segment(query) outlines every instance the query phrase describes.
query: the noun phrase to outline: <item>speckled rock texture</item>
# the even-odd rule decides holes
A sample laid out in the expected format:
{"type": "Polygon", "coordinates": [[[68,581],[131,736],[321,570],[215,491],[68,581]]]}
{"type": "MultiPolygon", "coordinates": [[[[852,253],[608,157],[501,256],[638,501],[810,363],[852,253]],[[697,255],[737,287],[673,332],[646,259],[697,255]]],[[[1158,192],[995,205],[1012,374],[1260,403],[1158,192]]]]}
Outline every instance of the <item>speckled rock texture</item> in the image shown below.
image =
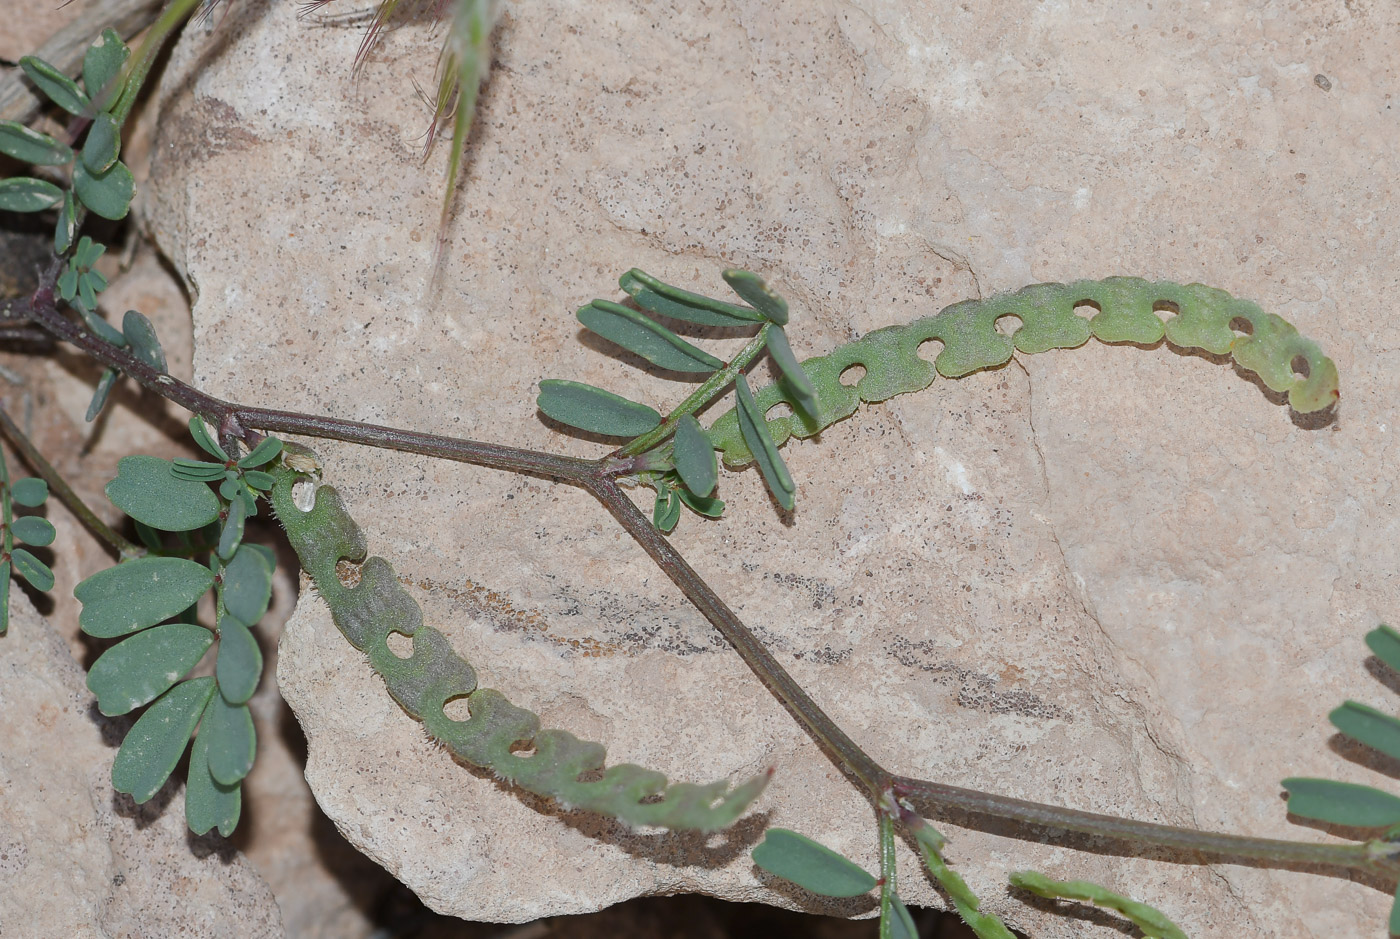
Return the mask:
{"type": "MultiPolygon", "coordinates": [[[[167,79],[150,211],[164,247],[195,293],[195,377],[209,391],[243,401],[588,456],[604,449],[540,422],[532,401],[539,378],[583,379],[665,407],[686,392],[581,332],[571,313],[633,265],[694,289],[722,292],[721,267],[761,270],[792,301],[798,354],[820,354],[866,331],[1030,282],[1125,274],[1215,284],[1289,318],[1327,349],[1342,369],[1343,401],[1328,421],[1305,421],[1228,366],[1167,350],[1099,346],[1042,355],[878,405],[784,453],[799,484],[797,511],[780,514],[752,469],[722,477],[725,521],[683,519],[673,541],[853,737],[894,770],[1032,799],[1186,825],[1312,840],[1326,834],[1287,822],[1278,780],[1294,773],[1377,782],[1357,754],[1333,744],[1325,713],[1346,696],[1393,708],[1394,694],[1367,669],[1362,633],[1399,608],[1392,490],[1400,336],[1394,317],[1393,155],[1400,146],[1389,68],[1400,15],[1385,2],[1155,4],[776,2],[579,4],[544,0],[508,5],[452,225],[441,293],[428,286],[445,153],[419,164],[414,80],[428,87],[438,42],[427,22],[404,25],[351,77],[359,31],[296,16],[296,4],[246,3],[182,41],[167,79]]],[[[282,640],[278,682],[309,738],[308,778],[321,805],[349,839],[441,912],[505,922],[598,908],[633,895],[688,891],[860,915],[869,903],[827,904],[765,881],[746,856],[766,823],[797,828],[875,866],[870,810],[666,579],[583,492],[534,479],[353,446],[319,443],[327,476],[435,623],[492,687],[624,759],[695,780],[779,770],[756,815],[716,839],[632,831],[514,793],[441,753],[394,703],[309,590],[282,640]]],[[[952,860],[996,912],[1037,939],[1119,933],[1007,895],[1005,873],[1026,867],[1097,880],[1164,908],[1195,936],[1310,937],[1380,934],[1389,896],[1371,886],[1295,872],[1086,853],[946,825],[952,860]]],[[[905,852],[901,890],[911,903],[940,904],[905,852]]]]}
{"type": "Polygon", "coordinates": [[[125,723],[103,718],[62,638],[15,587],[10,606],[10,628],[0,645],[0,714],[4,714],[4,746],[0,748],[0,779],[6,798],[0,801],[0,935],[20,937],[152,937],[189,936],[247,939],[283,936],[279,911],[270,889],[249,864],[220,839],[195,838],[185,828],[181,785],[173,781],[142,807],[112,790],[109,773],[125,723]]]}

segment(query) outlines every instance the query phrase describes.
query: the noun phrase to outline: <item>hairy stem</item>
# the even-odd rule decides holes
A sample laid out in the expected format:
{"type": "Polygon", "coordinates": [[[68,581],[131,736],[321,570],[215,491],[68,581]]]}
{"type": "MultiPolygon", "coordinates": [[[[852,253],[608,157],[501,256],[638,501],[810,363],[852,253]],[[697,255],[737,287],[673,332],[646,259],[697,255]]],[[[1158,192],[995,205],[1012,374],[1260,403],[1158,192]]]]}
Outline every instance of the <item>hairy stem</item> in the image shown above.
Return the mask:
{"type": "Polygon", "coordinates": [[[1338,845],[1244,837],[1155,824],[1016,799],[892,774],[863,751],[811,698],[754,635],[631,502],[609,474],[610,460],[596,461],[295,412],[247,407],[215,398],[154,369],[78,326],[57,309],[52,288],[63,263],[59,258],[46,272],[40,288],[17,312],[60,339],[72,343],[102,364],[121,370],[144,387],[208,420],[212,424],[248,442],[256,436],[252,429],[328,438],[572,482],[596,496],[715,628],[729,641],[755,674],[834,761],[859,782],[875,806],[886,789],[918,806],[958,809],[979,816],[1014,821],[1033,826],[1094,835],[1140,845],[1162,846],[1228,860],[1252,859],[1277,864],[1317,864],[1369,871],[1393,878],[1400,870],[1397,862],[1373,856],[1368,844],[1338,845]]]}
{"type": "Polygon", "coordinates": [[[49,489],[93,534],[116,550],[122,559],[141,556],[146,553],[145,549],[131,542],[115,531],[96,515],[67,483],[60,473],[48,462],[13,420],[4,408],[0,406],[0,431],[11,443],[33,470],[47,483],[49,489]]]}

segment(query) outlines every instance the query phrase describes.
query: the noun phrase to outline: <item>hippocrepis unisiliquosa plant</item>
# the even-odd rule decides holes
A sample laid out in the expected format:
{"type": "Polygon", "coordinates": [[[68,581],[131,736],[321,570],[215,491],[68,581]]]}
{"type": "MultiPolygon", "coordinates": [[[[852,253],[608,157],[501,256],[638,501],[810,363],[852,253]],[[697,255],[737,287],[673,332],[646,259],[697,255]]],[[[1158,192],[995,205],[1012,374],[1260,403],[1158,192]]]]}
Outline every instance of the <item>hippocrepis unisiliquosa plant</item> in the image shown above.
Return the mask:
{"type": "MultiPolygon", "coordinates": [[[[893,844],[898,829],[913,839],[931,876],[979,937],[1010,936],[942,857],[944,839],[922,816],[946,807],[1045,828],[1254,862],[1323,864],[1392,877],[1400,870],[1400,799],[1376,789],[1313,779],[1285,780],[1292,814],[1362,830],[1354,845],[1325,845],[1200,832],[1023,801],[892,774],[844,733],[665,539],[685,508],[714,519],[725,509],[715,494],[720,460],[733,468],[754,461],[779,507],[792,509],[798,488],[780,453],[788,438],[813,436],[870,403],[927,388],[937,375],[954,378],[1005,364],[1014,355],[1077,347],[1089,341],[1194,349],[1231,358],[1303,414],[1326,410],[1338,397],[1337,369],[1315,344],[1282,319],[1215,288],[1121,277],[1028,287],[1012,294],[954,304],[935,315],[873,331],[818,358],[799,361],[788,335],[789,306],[755,274],[732,269],[722,275],[741,303],[705,297],[634,270],[621,277],[622,301],[597,299],[577,311],[585,328],[667,372],[704,377],[668,414],[587,384],[542,380],[537,407],[550,420],[618,441],[607,455],[589,460],[221,401],[173,378],[150,321],[132,309],[116,329],[96,309],[107,280],[94,268],[106,248],[81,232],[85,214],[124,217],[135,189],[120,158],[123,125],[161,43],[198,2],[176,0],[134,58],[111,30],[89,48],[80,85],[49,63],[28,57],[22,65],[38,89],[73,118],[64,141],[14,122],[0,123],[0,152],[40,167],[36,175],[0,181],[0,209],[55,212],[54,257],[33,297],[11,306],[12,327],[68,341],[104,368],[88,414],[93,418],[121,375],[193,412],[189,430],[208,460],[125,457],[106,494],[131,517],[140,545],[103,526],[3,413],[0,428],[43,479],[11,482],[0,461],[0,592],[14,572],[39,589],[52,587],[52,571],[18,542],[42,548],[54,539],[52,525],[12,509],[40,504],[49,489],[112,546],[122,561],[77,586],[84,632],[115,643],[93,663],[88,683],[107,715],[146,709],[127,734],[113,768],[114,786],[143,802],[161,788],[188,747],[186,813],[192,830],[232,832],[257,746],[248,703],[261,678],[262,658],[252,631],[268,608],[275,557],[267,547],[243,541],[247,522],[267,502],[339,628],[382,677],[392,697],[453,755],[528,791],[632,824],[710,831],[729,825],[761,795],[771,773],[740,782],[674,783],[641,766],[606,764],[604,747],[551,728],[499,692],[477,687],[475,671],[423,617],[386,560],[375,556],[311,451],[269,435],[294,434],[350,441],[559,479],[594,494],[726,638],[799,723],[866,794],[877,813],[880,878],[796,832],[772,829],[752,857],[760,868],[817,893],[850,897],[878,888],[882,936],[913,936],[913,923],[898,894],[893,844]],[[726,362],[680,337],[664,321],[754,331],[744,348],[726,362]],[[765,354],[778,369],[779,381],[754,390],[748,375],[765,354]],[[656,490],[649,521],[622,491],[639,484],[656,490]],[[733,388],[735,407],[704,427],[696,416],[733,388]],[[411,639],[412,654],[401,658],[388,645],[395,634],[411,639]],[[212,674],[188,677],[213,650],[212,674]],[[931,340],[943,346],[931,362],[918,353],[931,340]],[[465,701],[465,718],[447,715],[453,701],[465,701]]],[[[433,128],[455,114],[450,182],[457,174],[496,5],[454,3],[451,54],[442,62],[433,128]]],[[[1183,933],[1161,912],[1094,884],[1019,871],[1010,884],[1037,896],[1098,904],[1123,916],[1145,935],[1175,939],[1183,933]]],[[[1342,733],[1385,754],[1400,757],[1400,721],[1350,701],[1331,716],[1342,733]]],[[[1367,638],[1380,660],[1400,665],[1400,638],[1384,627],[1367,638]]],[[[368,44],[398,7],[389,0],[376,13],[368,44]]]]}

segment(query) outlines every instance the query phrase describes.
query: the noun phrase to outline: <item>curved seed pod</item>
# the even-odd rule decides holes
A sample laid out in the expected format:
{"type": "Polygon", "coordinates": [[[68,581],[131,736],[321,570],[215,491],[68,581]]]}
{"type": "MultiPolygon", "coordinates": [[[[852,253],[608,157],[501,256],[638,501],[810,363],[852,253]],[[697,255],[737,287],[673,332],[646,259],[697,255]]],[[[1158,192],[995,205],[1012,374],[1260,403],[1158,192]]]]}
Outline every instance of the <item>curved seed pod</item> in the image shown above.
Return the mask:
{"type": "MultiPolygon", "coordinates": [[[[1164,337],[1175,346],[1231,355],[1242,368],[1256,372],[1271,390],[1287,393],[1291,407],[1302,414],[1322,410],[1339,399],[1337,368],[1316,344],[1283,319],[1215,288],[1112,276],[1104,280],[1030,285],[1014,293],[952,304],[933,316],[877,330],[828,354],[801,363],[817,392],[816,413],[806,413],[780,384],[771,384],[753,393],[761,414],[783,401],[794,407],[792,414],[767,421],[773,440],[780,445],[791,436],[808,437],[853,413],[860,401],[875,402],[928,387],[937,373],[952,378],[1004,364],[1016,350],[1026,354],[1080,346],[1092,336],[1108,343],[1153,344],[1164,337]],[[919,345],[933,338],[944,344],[933,364],[918,356],[919,345]],[[853,387],[840,383],[840,374],[855,364],[867,371],[853,387]],[[996,330],[996,321],[1011,315],[1022,323],[1009,337],[996,330]],[[1100,311],[1090,319],[1077,315],[1075,308],[1088,305],[1100,311]]],[[[754,460],[742,433],[734,410],[719,417],[706,433],[727,464],[736,467],[754,460]]]]}
{"type": "Polygon", "coordinates": [[[710,831],[725,827],[740,816],[765,788],[769,773],[732,787],[725,779],[706,785],[668,782],[663,774],[627,763],[605,768],[605,748],[599,743],[581,741],[566,731],[540,728],[539,717],[492,690],[478,688],[474,668],[457,654],[441,631],[423,625],[421,608],[398,581],[388,561],[372,556],[359,567],[359,583],[347,588],[335,573],[338,561],[364,559],[367,547],[363,532],[349,516],[335,488],[320,486],[309,511],[297,507],[307,501],[292,492],[295,486],[315,486],[311,479],[279,466],[271,496],[273,507],[304,567],[330,609],[336,625],[355,647],[365,653],[396,701],[455,756],[474,765],[493,770],[500,777],[528,791],[558,800],[565,805],[614,817],[630,824],[710,831]],[[412,656],[401,660],[386,643],[391,631],[412,638],[412,656]],[[470,715],[465,721],[446,717],[443,705],[465,696],[470,715]],[[523,747],[534,753],[512,752],[523,747]]]}

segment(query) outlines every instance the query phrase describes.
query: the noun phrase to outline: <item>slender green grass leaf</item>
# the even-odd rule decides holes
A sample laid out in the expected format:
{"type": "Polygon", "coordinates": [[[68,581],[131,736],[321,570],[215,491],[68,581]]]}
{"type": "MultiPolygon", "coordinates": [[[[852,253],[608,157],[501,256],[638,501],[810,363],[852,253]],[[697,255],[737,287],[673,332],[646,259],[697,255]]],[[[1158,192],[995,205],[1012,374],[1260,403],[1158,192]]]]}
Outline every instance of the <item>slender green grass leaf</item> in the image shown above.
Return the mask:
{"type": "Polygon", "coordinates": [[[241,812],[241,783],[225,786],[214,779],[209,769],[209,733],[202,727],[192,747],[188,770],[185,803],[187,825],[196,835],[202,835],[215,827],[223,837],[228,837],[236,828],[241,812]]]}
{"type": "Polygon", "coordinates": [[[122,332],[130,344],[133,354],[157,371],[163,373],[167,371],[167,360],[153,326],[148,318],[136,310],[127,310],[123,318],[122,332]]]}
{"type": "Polygon", "coordinates": [[[756,311],[683,290],[665,283],[638,269],[633,269],[620,277],[621,288],[643,309],[678,320],[707,326],[742,327],[765,322],[766,318],[756,311]]]}
{"type": "Polygon", "coordinates": [[[202,737],[207,729],[211,734],[208,745],[208,769],[215,781],[228,787],[240,782],[252,768],[256,754],[256,737],[253,719],[248,704],[231,704],[221,692],[213,697],[205,713],[200,731],[202,737]]]}
{"type": "Polygon", "coordinates": [[[106,492],[110,500],[127,514],[152,527],[166,531],[190,531],[201,528],[219,517],[220,503],[206,483],[178,477],[172,473],[172,463],[154,456],[136,455],[122,458],[119,462],[118,476],[107,484],[106,492]]]}
{"type": "Polygon", "coordinates": [[[673,459],[677,472],[687,488],[696,496],[707,497],[713,492],[718,480],[717,458],[713,446],[694,417],[687,414],[677,423],[673,441],[673,459]]]}
{"type": "Polygon", "coordinates": [[[1329,720],[1345,735],[1394,759],[1400,760],[1400,719],[1354,701],[1347,701],[1329,714],[1329,720]]]}
{"type": "Polygon", "coordinates": [[[880,930],[880,939],[919,939],[919,933],[907,908],[896,892],[891,897],[891,907],[888,917],[882,919],[880,930]]]}
{"type": "Polygon", "coordinates": [[[1023,871],[1010,874],[1009,880],[1012,885],[1046,899],[1063,899],[1091,903],[1120,913],[1137,926],[1146,939],[1187,939],[1186,934],[1164,914],[1149,905],[1130,899],[1095,883],[1081,880],[1057,881],[1035,871],[1023,871]]]}
{"type": "Polygon", "coordinates": [[[20,59],[20,66],[27,76],[42,93],[62,109],[75,116],[82,116],[90,107],[90,101],[88,97],[73,80],[64,75],[62,71],[51,64],[34,56],[25,56],[20,59]]]}
{"type": "Polygon", "coordinates": [[[205,628],[192,624],[176,623],[156,627],[136,634],[111,647],[95,661],[88,672],[87,687],[97,696],[99,711],[108,716],[124,714],[155,699],[189,672],[213,643],[213,634],[205,628]]]}
{"type": "Polygon", "coordinates": [[[738,405],[737,414],[742,436],[753,454],[767,486],[782,507],[791,511],[795,503],[795,486],[778,449],[768,430],[766,420],[757,407],[745,376],[741,374],[735,380],[738,405]]]}
{"type": "Polygon", "coordinates": [[[190,432],[197,445],[207,453],[225,463],[229,462],[229,457],[208,429],[200,416],[196,415],[190,418],[189,425],[190,432]]]}
{"type": "Polygon", "coordinates": [[[26,177],[14,177],[0,181],[0,210],[21,213],[39,212],[48,209],[61,202],[63,198],[63,190],[49,181],[26,177]]]}
{"type": "Polygon", "coordinates": [[[119,160],[112,164],[103,174],[92,174],[81,160],[74,163],[73,172],[73,186],[77,198],[95,214],[110,220],[120,220],[126,216],[135,193],[134,179],[129,169],[119,160]]]}
{"type": "Polygon", "coordinates": [[[48,487],[45,480],[35,477],[27,477],[14,481],[11,485],[11,494],[14,502],[26,507],[37,507],[43,504],[48,495],[48,487]]]}
{"type": "Polygon", "coordinates": [[[206,566],[182,558],[144,557],[127,561],[91,576],[75,586],[74,595],[84,606],[80,614],[80,626],[87,634],[101,638],[117,637],[154,625],[190,608],[214,584],[214,574],[206,566]]]}
{"type": "Polygon", "coordinates": [[[230,614],[245,624],[255,624],[265,613],[270,601],[274,565],[265,552],[257,550],[263,546],[243,544],[237,550],[224,568],[222,575],[222,587],[224,607],[230,614]]]}
{"type": "Polygon", "coordinates": [[[119,157],[121,149],[121,127],[110,114],[101,113],[96,116],[85,140],[82,152],[82,163],[88,172],[98,178],[111,169],[119,157]]]}
{"type": "Polygon", "coordinates": [[[1381,624],[1376,628],[1366,634],[1365,641],[1368,647],[1377,658],[1394,671],[1400,672],[1400,632],[1385,624],[1381,624]]]}
{"type": "Polygon", "coordinates": [[[85,323],[91,331],[104,341],[119,348],[128,346],[126,338],[120,331],[90,309],[79,305],[79,312],[85,323]]]}
{"type": "Polygon", "coordinates": [[[210,483],[223,478],[227,468],[222,464],[210,462],[176,458],[171,468],[171,474],[178,478],[193,480],[210,483]]]}
{"type": "Polygon", "coordinates": [[[542,380],[536,405],[545,415],[561,423],[587,431],[609,436],[634,437],[646,432],[661,423],[661,416],[655,409],[593,386],[577,382],[562,380],[542,380]]]}
{"type": "Polygon", "coordinates": [[[85,52],[83,66],[83,83],[87,93],[101,111],[116,103],[122,89],[121,84],[115,81],[131,52],[113,28],[106,28],[85,52]]]}
{"type": "Polygon", "coordinates": [[[14,519],[11,526],[12,532],[19,541],[32,546],[43,547],[52,544],[56,535],[54,527],[47,519],[36,516],[25,516],[14,519]]]}
{"type": "Polygon", "coordinates": [[[752,306],[772,322],[780,326],[785,325],[788,321],[788,306],[785,300],[769,290],[763,279],[749,271],[731,269],[723,272],[722,277],[731,288],[746,302],[752,306]]]}
{"type": "Polygon", "coordinates": [[[11,561],[2,561],[0,565],[0,636],[4,635],[8,628],[8,614],[11,571],[11,561]]]}
{"type": "Polygon", "coordinates": [[[102,410],[119,376],[116,370],[108,368],[104,370],[99,379],[85,416],[86,422],[92,422],[102,410]]]}
{"type": "Polygon", "coordinates": [[[250,629],[233,616],[225,616],[220,623],[220,644],[216,666],[216,673],[223,698],[231,704],[239,705],[244,704],[251,698],[261,678],[263,663],[261,651],[250,629]]]}
{"type": "Polygon", "coordinates": [[[1335,824],[1361,828],[1384,827],[1400,824],[1400,798],[1369,786],[1314,778],[1290,778],[1282,781],[1282,785],[1288,792],[1288,812],[1297,816],[1335,824]]]}
{"type": "Polygon", "coordinates": [[[775,325],[767,333],[767,348],[787,387],[791,392],[796,403],[809,417],[816,418],[818,414],[818,403],[815,388],[793,353],[783,328],[775,325]]]}
{"type": "Polygon", "coordinates": [[[281,453],[283,445],[281,440],[273,437],[265,437],[250,452],[237,462],[238,466],[244,469],[254,469],[265,465],[273,460],[281,453]]]}
{"type": "Polygon", "coordinates": [[[752,851],[752,859],[761,869],[796,884],[812,893],[833,897],[853,897],[867,892],[876,885],[877,879],[858,865],[836,852],[805,836],[787,829],[771,828],[766,831],[764,841],[752,851]]]}
{"type": "Polygon", "coordinates": [[[247,513],[246,502],[241,498],[232,500],[229,506],[228,513],[222,528],[217,550],[219,557],[226,561],[232,557],[242,541],[247,513]]]}
{"type": "Polygon", "coordinates": [[[712,497],[700,497],[682,488],[677,490],[677,496],[682,503],[698,514],[712,518],[719,518],[723,513],[725,504],[722,500],[712,497]]]}
{"type": "Polygon", "coordinates": [[[0,152],[21,162],[33,165],[64,165],[73,160],[73,151],[66,145],[45,134],[29,129],[18,121],[0,121],[0,152]]]}
{"type": "Polygon", "coordinates": [[[11,554],[14,570],[39,591],[47,592],[53,588],[55,581],[54,574],[49,567],[28,551],[22,548],[14,548],[11,554]]]}
{"type": "Polygon", "coordinates": [[[148,801],[163,785],[178,762],[209,700],[216,690],[213,677],[200,677],[178,684],[155,702],[129,730],[114,762],[111,781],[116,791],[129,793],[138,804],[148,801]]]}
{"type": "Polygon", "coordinates": [[[64,190],[63,199],[58,208],[54,237],[54,250],[56,254],[61,255],[69,249],[77,228],[77,215],[75,201],[71,190],[64,190]]]}
{"type": "Polygon", "coordinates": [[[707,373],[724,367],[723,361],[703,351],[645,315],[629,308],[606,300],[595,300],[577,311],[578,320],[587,328],[614,343],[665,369],[686,373],[707,373]]]}

